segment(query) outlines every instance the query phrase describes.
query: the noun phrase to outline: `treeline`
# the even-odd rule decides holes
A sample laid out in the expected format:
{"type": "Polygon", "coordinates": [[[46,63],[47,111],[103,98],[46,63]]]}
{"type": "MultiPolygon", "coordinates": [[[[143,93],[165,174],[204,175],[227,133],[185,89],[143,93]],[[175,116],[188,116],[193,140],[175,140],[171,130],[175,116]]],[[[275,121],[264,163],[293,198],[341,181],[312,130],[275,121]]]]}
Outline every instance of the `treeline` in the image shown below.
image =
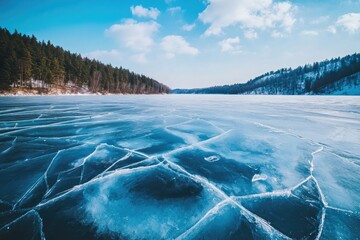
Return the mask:
{"type": "Polygon", "coordinates": [[[0,90],[8,90],[14,87],[20,87],[33,88],[33,82],[42,82],[41,87],[46,88],[50,88],[54,86],[64,86],[69,84],[88,89],[89,91],[94,92],[123,93],[167,93],[171,90],[166,86],[146,76],[137,74],[121,67],[114,67],[110,65],[106,65],[96,60],[91,60],[78,54],[71,53],[58,46],[55,46],[48,41],[47,43],[38,41],[35,36],[22,35],[16,31],[12,34],[6,29],[0,28],[0,90]]]}
{"type": "Polygon", "coordinates": [[[171,92],[176,93],[220,94],[285,94],[289,95],[312,94],[320,94],[325,87],[354,74],[360,72],[360,54],[354,54],[340,58],[340,57],[316,63],[298,67],[296,69],[284,68],[276,71],[272,71],[264,74],[251,80],[246,83],[211,87],[207,88],[189,89],[176,89],[171,92]]]}

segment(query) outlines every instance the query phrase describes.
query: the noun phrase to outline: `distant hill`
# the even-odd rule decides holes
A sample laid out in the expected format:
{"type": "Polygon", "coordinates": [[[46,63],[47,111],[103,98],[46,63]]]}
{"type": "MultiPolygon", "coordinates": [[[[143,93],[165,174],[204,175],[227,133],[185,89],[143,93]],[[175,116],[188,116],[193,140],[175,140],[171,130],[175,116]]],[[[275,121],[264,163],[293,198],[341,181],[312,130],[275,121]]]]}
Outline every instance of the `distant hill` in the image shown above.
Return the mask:
{"type": "Polygon", "coordinates": [[[167,93],[171,90],[166,86],[146,76],[137,74],[121,67],[114,67],[110,65],[106,65],[98,61],[82,57],[78,54],[71,53],[58,46],[54,46],[49,42],[40,42],[33,36],[29,36],[20,34],[16,31],[12,34],[6,29],[0,28],[0,93],[19,92],[48,94],[65,93],[115,93],[138,94],[146,94],[167,93]]]}
{"type": "Polygon", "coordinates": [[[194,89],[174,89],[170,93],[187,94],[249,94],[292,95],[315,94],[354,95],[360,95],[360,54],[354,54],[339,58],[333,59],[306,65],[295,69],[287,68],[281,69],[274,72],[272,71],[264,74],[251,80],[246,83],[241,83],[237,84],[194,89]]]}

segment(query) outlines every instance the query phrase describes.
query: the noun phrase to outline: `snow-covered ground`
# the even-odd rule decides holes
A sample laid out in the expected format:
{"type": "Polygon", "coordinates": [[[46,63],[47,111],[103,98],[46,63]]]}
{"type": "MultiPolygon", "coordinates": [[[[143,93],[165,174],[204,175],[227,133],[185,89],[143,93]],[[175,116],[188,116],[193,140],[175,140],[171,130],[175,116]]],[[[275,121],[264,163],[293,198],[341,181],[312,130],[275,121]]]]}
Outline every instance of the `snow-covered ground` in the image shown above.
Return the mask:
{"type": "Polygon", "coordinates": [[[88,86],[85,85],[81,87],[78,86],[71,81],[66,83],[66,85],[58,85],[54,84],[50,86],[46,85],[43,80],[31,80],[30,83],[25,84],[28,86],[21,87],[17,86],[18,87],[13,87],[7,91],[0,91],[0,96],[28,96],[47,95],[51,96],[64,95],[99,95],[103,93],[94,93],[89,90],[88,86]]]}
{"type": "Polygon", "coordinates": [[[139,96],[126,95],[122,96],[26,97],[0,97],[0,239],[116,239],[345,239],[357,239],[360,234],[360,97],[292,96],[167,95],[139,96]]]}

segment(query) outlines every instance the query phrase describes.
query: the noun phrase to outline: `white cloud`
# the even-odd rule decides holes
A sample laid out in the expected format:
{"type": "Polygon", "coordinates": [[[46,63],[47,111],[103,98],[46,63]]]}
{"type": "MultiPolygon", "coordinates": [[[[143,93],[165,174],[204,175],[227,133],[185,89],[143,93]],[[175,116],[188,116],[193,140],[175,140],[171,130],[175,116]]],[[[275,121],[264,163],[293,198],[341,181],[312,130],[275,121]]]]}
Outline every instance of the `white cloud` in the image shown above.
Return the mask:
{"type": "Polygon", "coordinates": [[[139,53],[141,54],[135,54],[131,56],[131,59],[136,62],[139,63],[143,64],[147,63],[147,59],[145,54],[143,53],[139,53]]]}
{"type": "Polygon", "coordinates": [[[336,26],[342,28],[350,33],[354,33],[360,30],[360,13],[347,13],[349,14],[345,14],[339,17],[336,22],[336,26]]]}
{"type": "Polygon", "coordinates": [[[150,51],[154,43],[153,36],[158,30],[160,26],[159,24],[153,21],[147,22],[138,22],[131,19],[126,19],[123,23],[119,24],[113,24],[110,28],[105,30],[106,34],[112,37],[122,46],[138,52],[146,52],[150,51]]]}
{"type": "Polygon", "coordinates": [[[187,31],[191,31],[195,28],[196,24],[195,23],[193,24],[186,24],[182,26],[182,30],[187,31]]]}
{"type": "Polygon", "coordinates": [[[123,57],[121,53],[117,50],[115,49],[111,49],[113,50],[97,50],[90,52],[82,54],[83,56],[88,58],[91,59],[95,59],[107,64],[113,63],[114,64],[118,63],[119,61],[123,59],[123,57]]]}
{"type": "Polygon", "coordinates": [[[295,6],[288,2],[274,2],[270,0],[208,0],[209,3],[205,10],[199,14],[199,19],[206,24],[210,24],[210,26],[204,33],[205,36],[218,35],[222,32],[224,28],[231,26],[239,26],[245,29],[259,29],[263,30],[268,29],[280,29],[287,32],[291,31],[293,25],[296,21],[294,15],[295,6]]]}
{"type": "Polygon", "coordinates": [[[321,16],[317,18],[312,20],[310,23],[314,25],[317,25],[328,21],[330,17],[328,16],[321,16]]]}
{"type": "Polygon", "coordinates": [[[172,58],[176,56],[177,55],[196,55],[200,52],[197,48],[191,47],[189,43],[181,36],[174,35],[170,35],[163,38],[160,44],[161,47],[165,52],[167,58],[172,58]]]}
{"type": "Polygon", "coordinates": [[[220,46],[222,52],[240,53],[240,44],[239,46],[240,41],[239,37],[234,37],[236,38],[228,38],[223,40],[219,42],[219,46],[220,46]]]}
{"type": "Polygon", "coordinates": [[[141,5],[137,5],[139,6],[131,6],[130,8],[133,15],[139,17],[146,17],[154,19],[157,19],[158,15],[159,17],[160,11],[156,8],[145,8],[141,5]]]}
{"type": "Polygon", "coordinates": [[[252,30],[246,30],[244,33],[245,38],[250,39],[257,39],[258,37],[258,35],[256,31],[252,30]]]}
{"type": "Polygon", "coordinates": [[[304,36],[308,36],[313,37],[317,36],[320,34],[316,31],[312,30],[304,30],[300,32],[300,35],[304,36]]]}
{"type": "Polygon", "coordinates": [[[332,25],[328,27],[327,31],[331,33],[336,34],[337,31],[336,26],[332,25]]]}
{"type": "Polygon", "coordinates": [[[177,13],[182,11],[180,10],[182,10],[180,6],[175,6],[177,7],[171,7],[166,10],[172,15],[175,15],[177,13]]]}
{"type": "Polygon", "coordinates": [[[343,0],[348,4],[354,4],[355,5],[360,4],[360,0],[343,0]]]}
{"type": "Polygon", "coordinates": [[[285,34],[281,32],[274,30],[273,30],[271,34],[271,37],[276,38],[284,38],[285,36],[285,34]]]}

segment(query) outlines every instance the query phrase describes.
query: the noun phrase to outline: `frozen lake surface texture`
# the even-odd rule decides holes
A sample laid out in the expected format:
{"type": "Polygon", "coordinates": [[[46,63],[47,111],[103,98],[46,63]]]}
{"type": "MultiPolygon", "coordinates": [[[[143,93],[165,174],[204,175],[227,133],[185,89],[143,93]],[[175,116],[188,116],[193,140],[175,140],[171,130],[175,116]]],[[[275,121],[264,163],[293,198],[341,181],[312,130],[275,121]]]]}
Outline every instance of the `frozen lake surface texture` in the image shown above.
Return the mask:
{"type": "Polygon", "coordinates": [[[55,97],[0,97],[0,239],[229,239],[359,239],[360,233],[360,97],[273,96],[166,95],[162,96],[77,96],[55,97]]]}

